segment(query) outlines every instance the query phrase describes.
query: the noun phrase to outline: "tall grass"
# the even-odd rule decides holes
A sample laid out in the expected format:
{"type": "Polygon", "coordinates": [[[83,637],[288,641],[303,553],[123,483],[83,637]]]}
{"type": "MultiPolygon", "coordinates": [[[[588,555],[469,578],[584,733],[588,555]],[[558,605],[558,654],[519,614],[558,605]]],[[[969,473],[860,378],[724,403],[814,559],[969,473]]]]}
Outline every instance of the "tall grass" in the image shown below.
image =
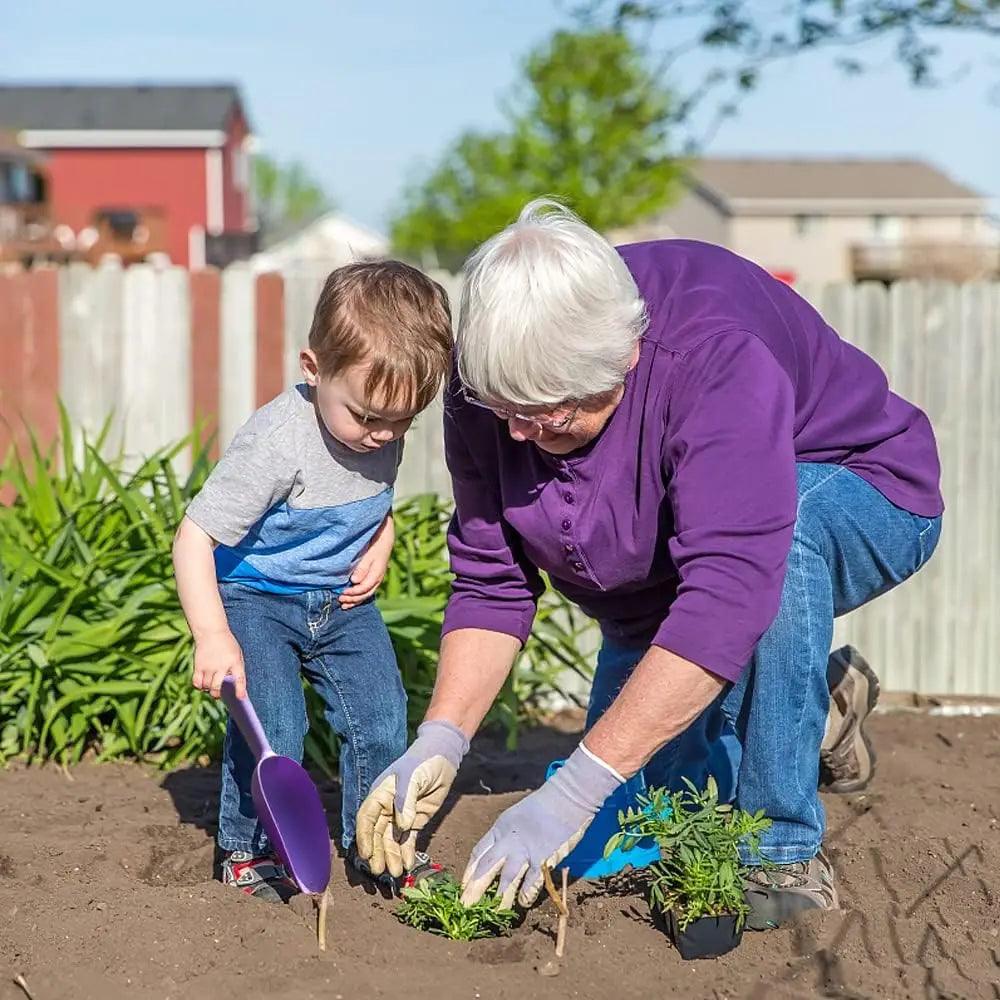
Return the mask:
{"type": "MultiPolygon", "coordinates": [[[[185,508],[210,471],[209,457],[189,440],[155,454],[130,469],[121,455],[106,460],[106,432],[87,442],[62,417],[61,448],[43,451],[33,440],[25,457],[12,453],[0,468],[0,486],[13,486],[16,501],[0,510],[0,761],[18,756],[72,763],[91,750],[99,759],[140,758],[167,766],[219,754],[225,712],[217,702],[190,687],[192,647],[175,590],[170,555],[172,536],[185,508]],[[191,473],[180,477],[175,470],[175,456],[191,447],[191,473]]],[[[421,717],[434,682],[440,627],[449,584],[444,532],[450,510],[438,497],[424,496],[402,501],[396,508],[397,543],[379,601],[399,659],[414,723],[421,717]]],[[[587,666],[578,649],[579,615],[552,594],[543,599],[535,632],[512,679],[490,714],[513,741],[519,721],[533,714],[567,668],[586,674],[587,666]]],[[[336,758],[337,740],[319,716],[317,701],[310,691],[308,700],[313,723],[305,746],[308,759],[329,772],[336,758]]]]}

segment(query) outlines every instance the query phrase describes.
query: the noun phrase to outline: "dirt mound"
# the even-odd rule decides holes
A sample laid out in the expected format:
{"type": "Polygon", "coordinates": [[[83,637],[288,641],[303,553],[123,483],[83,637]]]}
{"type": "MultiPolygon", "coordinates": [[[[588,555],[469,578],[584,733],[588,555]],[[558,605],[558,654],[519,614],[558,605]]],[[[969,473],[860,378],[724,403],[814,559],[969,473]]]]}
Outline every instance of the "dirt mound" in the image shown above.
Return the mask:
{"type": "MultiPolygon", "coordinates": [[[[684,963],[652,926],[634,877],[599,885],[575,883],[566,961],[552,964],[555,916],[549,903],[530,912],[511,938],[458,945],[402,926],[393,917],[394,904],[348,883],[342,862],[335,862],[328,952],[316,950],[309,907],[277,907],[251,900],[212,881],[213,834],[217,773],[196,769],[165,775],[137,766],[87,765],[72,770],[72,782],[59,770],[11,768],[0,777],[0,1000],[25,1000],[13,977],[22,973],[37,1000],[242,1000],[249,995],[290,1000],[375,997],[485,1000],[496,998],[771,998],[835,997],[946,998],[1000,997],[1000,720],[879,716],[873,726],[881,766],[870,794],[827,798],[830,847],[845,908],[840,914],[816,915],[782,931],[746,935],[739,951],[716,962],[684,963]]],[[[491,740],[478,740],[458,790],[431,841],[435,857],[460,870],[470,847],[497,813],[540,779],[547,761],[564,755],[575,739],[563,733],[536,730],[511,754],[491,740]]],[[[322,788],[332,818],[339,810],[335,785],[322,788]]]]}

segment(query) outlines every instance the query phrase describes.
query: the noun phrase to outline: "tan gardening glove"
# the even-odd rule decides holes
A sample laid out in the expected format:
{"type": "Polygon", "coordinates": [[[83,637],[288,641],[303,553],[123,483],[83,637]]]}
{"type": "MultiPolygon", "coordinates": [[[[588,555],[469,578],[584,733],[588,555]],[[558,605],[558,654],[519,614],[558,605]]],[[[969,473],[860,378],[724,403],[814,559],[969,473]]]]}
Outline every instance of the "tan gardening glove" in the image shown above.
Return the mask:
{"type": "Polygon", "coordinates": [[[359,856],[368,862],[374,875],[387,870],[396,878],[415,866],[416,837],[444,802],[469,744],[464,734],[449,721],[435,720],[422,723],[418,730],[417,738],[407,751],[374,781],[371,790],[359,809],[356,824],[356,839],[359,856]]]}

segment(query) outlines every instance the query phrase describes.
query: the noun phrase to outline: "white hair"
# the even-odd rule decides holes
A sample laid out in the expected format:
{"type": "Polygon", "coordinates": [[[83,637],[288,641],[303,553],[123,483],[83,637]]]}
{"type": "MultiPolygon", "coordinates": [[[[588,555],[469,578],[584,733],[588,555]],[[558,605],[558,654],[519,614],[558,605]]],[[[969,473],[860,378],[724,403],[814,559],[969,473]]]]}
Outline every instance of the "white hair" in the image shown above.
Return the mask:
{"type": "Polygon", "coordinates": [[[461,380],[479,397],[523,406],[545,406],[596,395],[613,389],[623,381],[646,323],[646,309],[631,273],[614,247],[567,208],[554,200],[541,198],[527,203],[516,221],[480,246],[468,260],[455,347],[461,380]]]}

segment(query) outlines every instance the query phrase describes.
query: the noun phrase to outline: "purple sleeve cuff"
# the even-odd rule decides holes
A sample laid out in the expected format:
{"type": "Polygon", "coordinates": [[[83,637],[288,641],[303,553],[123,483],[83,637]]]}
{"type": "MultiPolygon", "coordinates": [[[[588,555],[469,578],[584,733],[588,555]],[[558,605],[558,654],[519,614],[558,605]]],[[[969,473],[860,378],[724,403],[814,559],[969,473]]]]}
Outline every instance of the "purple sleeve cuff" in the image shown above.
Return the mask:
{"type": "Polygon", "coordinates": [[[471,628],[491,631],[509,635],[517,639],[523,647],[530,634],[535,612],[534,603],[509,605],[467,595],[453,594],[446,608],[442,630],[442,636],[457,630],[471,628]]]}
{"type": "Polygon", "coordinates": [[[703,626],[699,622],[675,621],[670,617],[658,630],[652,643],[686,660],[727,681],[736,682],[742,674],[749,659],[734,659],[723,650],[718,648],[713,648],[713,643],[705,641],[703,626]]]}

